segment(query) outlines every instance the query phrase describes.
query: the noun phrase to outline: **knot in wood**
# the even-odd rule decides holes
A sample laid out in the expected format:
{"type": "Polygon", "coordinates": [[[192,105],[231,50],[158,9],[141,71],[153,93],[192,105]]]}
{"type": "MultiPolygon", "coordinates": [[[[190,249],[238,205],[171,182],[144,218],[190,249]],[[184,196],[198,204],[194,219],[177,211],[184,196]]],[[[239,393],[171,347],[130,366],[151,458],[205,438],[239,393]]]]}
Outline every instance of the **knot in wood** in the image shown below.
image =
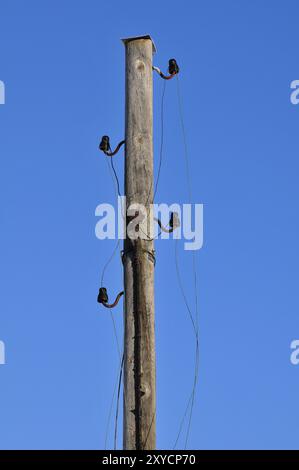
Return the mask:
{"type": "Polygon", "coordinates": [[[139,59],[137,59],[136,62],[136,69],[140,72],[144,72],[145,70],[145,63],[139,59]]]}

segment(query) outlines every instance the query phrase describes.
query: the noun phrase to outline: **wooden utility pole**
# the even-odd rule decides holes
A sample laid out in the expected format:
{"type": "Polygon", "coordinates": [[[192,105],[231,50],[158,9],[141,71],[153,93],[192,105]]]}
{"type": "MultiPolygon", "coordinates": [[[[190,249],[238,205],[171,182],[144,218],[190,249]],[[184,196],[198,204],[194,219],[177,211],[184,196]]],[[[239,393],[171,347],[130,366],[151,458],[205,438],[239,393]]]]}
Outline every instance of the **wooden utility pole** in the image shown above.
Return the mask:
{"type": "MultiPolygon", "coordinates": [[[[153,241],[147,237],[132,240],[127,236],[124,242],[124,251],[123,255],[125,300],[124,305],[124,422],[123,449],[144,449],[151,450],[156,448],[156,376],[155,353],[154,298],[154,266],[155,262],[153,241]]],[[[152,58],[155,48],[151,36],[143,36],[123,39],[126,51],[126,114],[125,137],[126,142],[125,157],[125,192],[127,209],[131,204],[138,203],[144,205],[149,216],[153,195],[153,96],[152,73],[152,58]]],[[[130,221],[127,216],[126,226],[130,221]]],[[[150,225],[150,220],[148,220],[148,232],[150,225]]]]}

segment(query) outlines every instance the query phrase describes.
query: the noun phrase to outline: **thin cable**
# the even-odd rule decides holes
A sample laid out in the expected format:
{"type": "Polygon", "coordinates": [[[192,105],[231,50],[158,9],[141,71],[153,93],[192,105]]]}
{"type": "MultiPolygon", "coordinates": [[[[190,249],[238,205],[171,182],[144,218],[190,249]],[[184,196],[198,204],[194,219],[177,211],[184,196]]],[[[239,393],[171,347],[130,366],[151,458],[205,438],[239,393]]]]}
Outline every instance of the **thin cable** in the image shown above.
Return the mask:
{"type": "Polygon", "coordinates": [[[121,357],[119,342],[118,337],[115,321],[114,317],[111,310],[110,309],[110,313],[113,325],[114,333],[117,345],[118,353],[119,357],[121,357]]]}
{"type": "MultiPolygon", "coordinates": [[[[157,177],[154,190],[153,201],[154,202],[158,187],[160,178],[162,163],[163,158],[164,136],[164,102],[166,87],[166,81],[163,81],[163,85],[161,101],[161,109],[160,107],[161,115],[161,137],[160,144],[159,161],[157,177]]],[[[141,230],[147,238],[148,241],[152,241],[156,239],[158,239],[161,234],[161,231],[155,236],[153,238],[149,237],[140,227],[141,230]]],[[[149,199],[153,185],[153,181],[147,197],[146,206],[148,203],[149,199]]]]}
{"type": "MultiPolygon", "coordinates": [[[[108,159],[106,159],[107,164],[110,175],[113,183],[115,194],[116,201],[118,200],[118,196],[120,196],[119,185],[119,181],[114,167],[112,161],[113,157],[109,157],[111,161],[111,167],[109,164],[108,159]]],[[[118,239],[117,243],[112,253],[105,264],[102,270],[101,279],[101,287],[103,287],[105,273],[108,267],[112,261],[117,251],[119,246],[120,240],[118,239]]]]}
{"type": "MultiPolygon", "coordinates": [[[[166,81],[163,81],[163,85],[161,101],[161,109],[160,107],[161,115],[161,137],[160,144],[159,161],[157,177],[152,202],[154,202],[158,187],[160,178],[162,163],[163,157],[164,135],[164,102],[166,87],[166,81]]],[[[161,234],[161,231],[155,236],[152,238],[148,236],[148,234],[143,231],[141,227],[140,228],[140,229],[145,236],[146,236],[148,241],[152,241],[156,239],[158,239],[161,234]]],[[[152,180],[150,188],[148,192],[146,203],[145,205],[147,206],[153,187],[153,182],[152,180]]]]}
{"type": "MultiPolygon", "coordinates": [[[[196,389],[198,379],[199,363],[199,314],[198,310],[197,277],[197,273],[195,255],[194,250],[192,253],[192,263],[195,297],[195,321],[186,297],[181,279],[179,268],[177,252],[177,244],[176,242],[175,255],[177,276],[184,301],[191,320],[195,335],[196,346],[195,351],[195,363],[194,380],[191,394],[183,419],[184,422],[186,416],[187,410],[189,407],[191,398],[191,403],[190,412],[187,429],[185,443],[185,449],[186,449],[188,442],[191,426],[194,404],[196,389]]],[[[189,156],[183,112],[182,101],[178,74],[177,77],[177,93],[179,113],[181,128],[183,137],[185,166],[189,200],[190,205],[192,202],[192,191],[190,171],[189,156]]],[[[181,424],[179,434],[176,440],[176,444],[181,432],[182,424],[181,424]]]]}
{"type": "MultiPolygon", "coordinates": [[[[113,404],[115,396],[117,384],[118,384],[118,374],[117,373],[117,377],[112,396],[111,402],[110,404],[108,418],[106,427],[105,438],[105,448],[106,450],[108,436],[110,425],[112,413],[113,404]]],[[[111,309],[110,311],[110,315],[113,326],[114,335],[117,346],[118,354],[120,360],[121,356],[120,353],[120,349],[118,337],[115,321],[111,309]]]]}
{"type": "Polygon", "coordinates": [[[157,177],[154,193],[153,200],[154,202],[157,191],[160,177],[162,163],[163,155],[164,135],[164,102],[166,87],[166,81],[163,81],[163,88],[161,102],[161,135],[160,148],[159,163],[157,177]]]}
{"type": "Polygon", "coordinates": [[[110,159],[106,158],[105,159],[108,169],[113,185],[115,196],[115,197],[117,201],[118,193],[118,189],[116,180],[111,167],[111,162],[109,165],[109,160],[110,159]]]}
{"type": "MultiPolygon", "coordinates": [[[[166,83],[167,82],[163,81],[163,84],[161,100],[161,105],[160,109],[161,115],[161,138],[160,142],[159,161],[157,178],[156,182],[152,201],[153,203],[157,192],[160,176],[163,157],[164,137],[164,101],[166,89],[166,83]]],[[[153,182],[152,180],[148,193],[146,202],[146,206],[148,204],[153,187],[153,182]]]]}
{"type": "MultiPolygon", "coordinates": [[[[118,240],[116,245],[112,253],[105,264],[102,271],[101,278],[101,287],[103,287],[105,273],[108,267],[112,261],[117,251],[119,246],[120,240],[118,240]]],[[[117,346],[119,357],[121,357],[119,342],[117,332],[115,321],[112,312],[110,311],[111,318],[113,326],[114,334],[117,346]]],[[[118,179],[116,175],[116,182],[118,182],[118,179]]],[[[113,180],[113,176],[111,174],[112,178],[113,180]]],[[[116,195],[116,200],[117,198],[117,193],[116,195]]],[[[112,163],[112,159],[111,157],[111,161],[112,163]]],[[[109,170],[110,168],[108,164],[109,170]]],[[[118,184],[118,188],[119,190],[119,186],[118,184]]],[[[113,182],[114,184],[114,179],[113,182]]]]}
{"type": "MultiPolygon", "coordinates": [[[[124,213],[123,209],[122,198],[120,190],[120,185],[118,176],[116,170],[114,166],[113,157],[109,157],[110,159],[110,167],[108,163],[108,165],[110,173],[111,176],[114,184],[116,199],[117,202],[119,196],[121,203],[121,210],[123,219],[124,221],[124,213]]],[[[111,151],[111,146],[110,149],[111,151]]]]}
{"type": "Polygon", "coordinates": [[[178,251],[177,249],[178,245],[178,241],[176,238],[175,243],[175,261],[176,271],[178,282],[181,292],[183,299],[191,321],[195,336],[197,333],[196,326],[192,313],[191,309],[188,302],[186,294],[184,289],[180,272],[179,264],[178,259],[178,251]]]}
{"type": "Polygon", "coordinates": [[[184,413],[183,417],[180,423],[179,430],[175,441],[174,448],[175,448],[180,437],[187,414],[190,406],[190,411],[185,442],[185,449],[186,449],[190,432],[194,403],[197,382],[198,380],[199,353],[198,329],[188,302],[186,294],[183,286],[181,274],[179,265],[177,248],[178,246],[178,241],[176,238],[175,243],[175,260],[176,272],[179,286],[191,323],[194,331],[195,339],[195,355],[194,378],[191,393],[186,407],[184,413]]]}
{"type": "Polygon", "coordinates": [[[111,167],[115,177],[115,179],[117,186],[117,192],[119,197],[121,197],[120,190],[120,186],[119,181],[114,165],[113,160],[113,156],[110,160],[111,164],[111,167]]]}
{"type": "MultiPolygon", "coordinates": [[[[109,410],[108,418],[106,427],[105,438],[105,449],[106,449],[109,430],[111,421],[112,411],[115,396],[117,385],[119,389],[119,379],[121,382],[121,374],[122,373],[118,372],[117,377],[114,388],[110,405],[109,410]]],[[[123,365],[123,359],[121,360],[120,350],[117,332],[114,318],[111,311],[110,312],[110,313],[113,325],[114,333],[117,345],[118,353],[120,361],[120,371],[122,371],[123,365]]],[[[114,434],[117,434],[117,422],[116,420],[114,434]]],[[[117,403],[117,409],[118,407],[118,401],[117,403]]],[[[117,412],[117,418],[118,416],[118,410],[117,412]]]]}
{"type": "Polygon", "coordinates": [[[189,408],[192,397],[192,393],[191,393],[187,403],[183,417],[181,420],[178,433],[174,444],[173,446],[173,450],[175,450],[176,447],[182,431],[183,427],[183,425],[185,421],[189,408]]]}
{"type": "Polygon", "coordinates": [[[180,90],[179,79],[178,75],[176,76],[177,88],[177,93],[179,112],[180,121],[183,138],[184,150],[184,156],[186,173],[188,189],[189,202],[191,205],[192,201],[192,195],[191,178],[190,174],[189,155],[187,143],[187,139],[186,134],[183,114],[183,110],[181,94],[180,90]]]}
{"type": "MultiPolygon", "coordinates": [[[[109,171],[113,184],[115,192],[116,201],[118,201],[118,197],[120,198],[121,204],[121,209],[123,220],[124,218],[123,207],[122,200],[120,192],[120,186],[118,177],[113,162],[113,157],[109,157],[110,161],[110,166],[108,160],[106,159],[109,171]]],[[[111,255],[108,259],[103,268],[101,276],[101,287],[103,287],[105,273],[108,267],[114,258],[115,255],[118,249],[120,242],[119,238],[117,242],[117,243],[111,255]]]]}
{"type": "Polygon", "coordinates": [[[120,241],[119,239],[112,253],[105,264],[102,271],[101,280],[101,287],[105,286],[104,285],[104,279],[105,273],[109,265],[114,257],[117,250],[119,246],[120,241]]]}
{"type": "MultiPolygon", "coordinates": [[[[108,160],[106,159],[109,171],[112,181],[115,192],[116,201],[120,193],[119,181],[112,161],[114,157],[109,157],[111,161],[111,167],[109,164],[108,160]]],[[[111,420],[114,400],[117,386],[119,379],[119,373],[118,371],[116,382],[114,388],[110,405],[105,435],[105,449],[106,449],[111,420]]],[[[108,267],[112,261],[118,249],[120,243],[119,239],[112,253],[105,264],[102,271],[101,278],[101,287],[103,287],[105,273],[108,267]]],[[[110,315],[113,327],[114,335],[117,347],[118,355],[121,361],[121,357],[119,341],[117,331],[115,320],[111,310],[110,311],[110,315]]]]}
{"type": "Polygon", "coordinates": [[[120,371],[119,372],[118,390],[117,397],[116,414],[115,419],[115,423],[114,442],[114,450],[116,450],[117,442],[117,437],[118,423],[119,407],[120,393],[121,387],[122,377],[124,362],[124,352],[122,356],[120,371]]]}
{"type": "Polygon", "coordinates": [[[197,384],[198,380],[199,366],[199,336],[198,313],[198,307],[197,284],[197,274],[195,262],[195,254],[193,250],[192,262],[193,261],[194,288],[195,290],[195,309],[196,315],[195,319],[196,323],[196,353],[195,372],[192,397],[190,414],[189,419],[186,437],[185,444],[185,449],[186,449],[189,437],[191,427],[192,417],[193,411],[197,384]]]}
{"type": "MultiPolygon", "coordinates": [[[[119,409],[120,390],[121,388],[122,377],[124,362],[124,353],[123,353],[120,367],[118,385],[118,390],[116,408],[115,424],[114,437],[114,450],[116,450],[117,440],[118,421],[119,409]]],[[[113,160],[113,156],[111,159],[111,166],[114,176],[116,184],[117,190],[117,195],[121,198],[120,190],[120,186],[118,176],[114,166],[113,160]]],[[[113,259],[115,253],[119,245],[120,240],[119,239],[116,248],[113,253],[109,262],[113,259]]],[[[122,203],[121,201],[121,207],[122,215],[124,218],[123,209],[122,203]]],[[[120,349],[118,344],[119,357],[120,355],[120,349]]],[[[114,326],[115,324],[114,319],[112,315],[114,326]]],[[[114,396],[113,399],[114,401],[114,396]]]]}
{"type": "Polygon", "coordinates": [[[107,448],[108,435],[109,433],[111,419],[113,406],[114,399],[118,383],[118,375],[117,378],[115,382],[112,398],[110,404],[108,417],[106,426],[105,437],[104,449],[106,450],[107,448]]]}

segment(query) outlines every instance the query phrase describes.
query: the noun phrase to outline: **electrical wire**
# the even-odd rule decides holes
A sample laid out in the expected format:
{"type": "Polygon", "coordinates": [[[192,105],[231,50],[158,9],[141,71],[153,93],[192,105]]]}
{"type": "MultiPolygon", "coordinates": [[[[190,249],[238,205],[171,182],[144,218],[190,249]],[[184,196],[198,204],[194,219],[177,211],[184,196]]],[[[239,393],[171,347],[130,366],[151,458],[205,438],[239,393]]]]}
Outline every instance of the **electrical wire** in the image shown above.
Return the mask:
{"type": "Polygon", "coordinates": [[[175,450],[176,447],[179,439],[182,432],[183,426],[189,409],[192,397],[192,392],[191,395],[189,397],[185,410],[184,414],[181,420],[177,436],[175,442],[173,446],[173,450],[175,450]]]}
{"type": "MultiPolygon", "coordinates": [[[[166,87],[166,81],[163,81],[160,112],[161,112],[161,130],[159,160],[157,177],[155,185],[153,200],[154,202],[158,188],[160,177],[163,157],[164,139],[164,107],[166,87]]],[[[155,415],[153,415],[149,428],[145,441],[143,445],[143,450],[145,447],[154,421],[155,415]]],[[[161,235],[161,231],[153,238],[148,237],[148,235],[143,231],[141,227],[140,228],[149,241],[156,239],[161,235]]],[[[153,183],[152,182],[149,190],[146,202],[146,206],[148,204],[151,192],[153,187],[153,183]]],[[[120,374],[119,386],[118,391],[120,391],[121,376],[120,374]]],[[[161,222],[156,219],[162,231],[161,222]]],[[[118,395],[118,402],[119,400],[119,393],[118,395]]],[[[168,231],[165,228],[164,231],[168,231]]]]}
{"type": "Polygon", "coordinates": [[[164,103],[166,87],[166,81],[163,81],[163,86],[161,102],[161,109],[160,107],[161,115],[161,129],[160,146],[159,163],[157,176],[154,193],[153,200],[154,202],[157,191],[160,177],[162,163],[163,155],[164,135],[164,103]]]}
{"type": "MultiPolygon", "coordinates": [[[[164,102],[166,87],[166,81],[163,81],[163,84],[161,100],[161,105],[160,109],[161,115],[160,122],[161,120],[161,132],[159,158],[158,171],[155,186],[153,198],[153,203],[155,199],[155,198],[158,188],[160,177],[163,157],[164,135],[164,102]]],[[[146,236],[148,241],[152,241],[156,239],[158,239],[161,234],[160,230],[157,235],[152,238],[148,236],[148,234],[143,231],[141,227],[140,228],[140,229],[145,236],[146,236]]],[[[150,195],[153,187],[153,183],[152,181],[151,186],[151,187],[148,193],[146,204],[147,205],[149,201],[150,195]]],[[[159,223],[160,229],[161,227],[161,222],[157,219],[154,220],[159,223]]]]}
{"type": "Polygon", "coordinates": [[[193,271],[194,280],[195,300],[195,310],[196,314],[195,318],[196,324],[196,351],[195,372],[194,379],[192,396],[190,413],[188,425],[186,436],[185,445],[185,449],[186,449],[188,441],[191,428],[192,417],[194,406],[197,382],[198,382],[199,364],[199,336],[198,313],[198,306],[197,283],[197,274],[195,257],[195,253],[193,251],[192,255],[193,271]]]}
{"type": "Polygon", "coordinates": [[[190,407],[190,411],[185,441],[185,449],[186,449],[188,442],[190,431],[193,411],[195,395],[198,378],[199,354],[199,337],[196,319],[193,317],[191,309],[188,302],[184,287],[182,281],[179,264],[177,246],[178,248],[178,240],[175,241],[175,259],[176,273],[180,290],[191,322],[195,337],[195,355],[194,378],[191,393],[186,406],[183,417],[180,423],[179,430],[175,441],[174,448],[175,448],[180,437],[187,414],[190,407]]]}
{"type": "Polygon", "coordinates": [[[115,396],[119,378],[118,379],[118,374],[115,383],[111,401],[110,403],[109,410],[106,427],[105,434],[105,439],[104,448],[106,451],[107,447],[108,436],[109,432],[111,419],[113,406],[115,396]]]}
{"type": "Polygon", "coordinates": [[[114,442],[114,450],[116,450],[117,442],[117,436],[118,424],[119,406],[120,394],[122,378],[124,362],[124,352],[122,355],[121,365],[119,373],[118,388],[117,399],[116,410],[115,423],[114,442]]]}
{"type": "MultiPolygon", "coordinates": [[[[113,183],[115,194],[116,201],[120,195],[119,186],[119,181],[114,167],[112,163],[112,158],[110,157],[111,162],[110,166],[107,158],[106,159],[107,164],[110,175],[113,183]]],[[[119,238],[117,242],[117,243],[112,253],[105,264],[102,270],[101,279],[101,287],[103,287],[105,273],[108,267],[112,261],[118,249],[120,242],[119,238]]]]}
{"type": "MultiPolygon", "coordinates": [[[[108,436],[109,432],[113,406],[116,390],[119,378],[119,373],[117,373],[117,377],[113,392],[112,397],[110,404],[108,417],[105,434],[105,448],[106,450],[108,436]]],[[[115,321],[112,313],[110,309],[110,314],[113,326],[114,334],[116,341],[119,358],[121,358],[120,351],[118,336],[115,321]]]]}
{"type": "MultiPolygon", "coordinates": [[[[120,392],[123,372],[124,360],[124,353],[122,353],[122,357],[118,371],[116,380],[111,401],[109,408],[109,412],[107,422],[105,434],[105,443],[104,447],[105,451],[107,449],[107,445],[108,437],[110,426],[112,414],[114,400],[116,392],[117,389],[118,391],[117,395],[116,412],[115,418],[114,435],[114,450],[116,449],[117,435],[118,426],[119,404],[120,392]]],[[[124,393],[124,395],[124,401],[126,398],[124,393]]]]}
{"type": "MultiPolygon", "coordinates": [[[[116,245],[112,252],[112,253],[105,264],[102,270],[101,279],[101,287],[103,287],[105,273],[108,267],[111,263],[114,258],[115,255],[118,250],[120,242],[120,240],[118,240],[116,245]]],[[[114,334],[117,346],[119,357],[120,355],[120,349],[115,320],[113,315],[111,311],[110,313],[113,326],[114,334]]],[[[114,173],[116,176],[116,181],[118,184],[118,191],[119,189],[119,185],[117,176],[115,172],[114,173]]],[[[114,179],[113,178],[112,174],[110,172],[112,179],[114,179]]],[[[117,198],[117,194],[119,194],[118,192],[116,195],[116,200],[117,198]]],[[[110,158],[110,159],[112,163],[112,158],[110,158]]],[[[113,184],[114,184],[114,180],[113,180],[113,184]]],[[[108,167],[110,168],[109,164],[108,167]]],[[[112,168],[114,168],[113,165],[112,168]]]]}
{"type": "MultiPolygon", "coordinates": [[[[191,321],[195,337],[195,360],[194,377],[192,391],[187,403],[183,417],[180,424],[178,435],[177,435],[174,447],[176,447],[179,438],[189,409],[190,408],[189,418],[188,421],[185,442],[185,450],[187,446],[189,438],[193,414],[194,405],[199,369],[199,323],[198,300],[198,296],[197,289],[198,291],[196,260],[194,251],[192,251],[192,264],[195,298],[195,319],[193,315],[187,299],[181,278],[177,250],[177,241],[176,239],[175,248],[175,261],[177,278],[183,299],[191,321]]],[[[177,77],[177,94],[179,113],[180,122],[183,138],[185,167],[188,191],[189,203],[192,204],[192,191],[190,171],[189,157],[183,112],[182,101],[178,74],[177,77]]]]}
{"type": "Polygon", "coordinates": [[[114,174],[115,179],[117,187],[117,193],[120,198],[121,198],[120,190],[120,186],[118,177],[115,169],[113,161],[113,157],[110,157],[111,167],[114,174]]]}
{"type": "MultiPolygon", "coordinates": [[[[117,440],[118,420],[119,412],[119,408],[120,392],[123,372],[124,362],[124,351],[122,354],[122,358],[118,375],[118,390],[116,406],[115,426],[114,431],[114,450],[116,450],[117,440]]],[[[122,216],[124,219],[124,214],[122,202],[121,197],[119,180],[113,161],[113,155],[110,159],[111,168],[109,165],[109,167],[112,171],[114,178],[113,182],[115,183],[117,191],[116,195],[116,199],[119,197],[121,201],[121,208],[122,216]]],[[[115,254],[118,249],[120,242],[119,238],[117,244],[110,258],[106,264],[106,270],[110,263],[113,259],[115,254]]],[[[112,318],[116,336],[117,337],[115,322],[112,314],[112,318]]],[[[119,343],[118,344],[118,351],[120,357],[120,352],[119,343]]],[[[115,391],[112,399],[114,402],[115,391]]],[[[124,401],[125,399],[125,393],[124,395],[124,401]]],[[[111,152],[111,147],[110,150],[111,152]]]]}
{"type": "MultiPolygon", "coordinates": [[[[113,186],[114,186],[116,202],[120,197],[121,205],[122,217],[124,217],[122,201],[121,197],[119,179],[113,163],[113,157],[109,157],[110,161],[110,166],[108,160],[106,159],[111,178],[112,178],[113,186]]],[[[101,279],[101,287],[103,287],[105,273],[108,267],[114,258],[115,255],[119,247],[120,242],[119,238],[117,242],[117,243],[110,257],[109,257],[102,270],[101,279]]]]}
{"type": "Polygon", "coordinates": [[[105,286],[104,285],[104,279],[105,273],[109,265],[113,259],[118,249],[120,243],[119,239],[118,241],[112,252],[112,253],[105,264],[102,270],[101,279],[101,287],[105,286]]]}
{"type": "MultiPolygon", "coordinates": [[[[163,157],[164,143],[164,107],[166,88],[166,81],[163,81],[163,85],[161,99],[160,113],[161,131],[160,143],[159,158],[158,171],[154,191],[152,202],[154,202],[155,198],[158,188],[160,177],[163,157]]],[[[153,180],[149,189],[147,198],[146,202],[146,206],[148,204],[153,187],[153,180]]]]}
{"type": "Polygon", "coordinates": [[[180,123],[182,132],[184,149],[183,155],[184,154],[185,165],[188,190],[189,203],[191,204],[192,202],[192,193],[191,178],[190,171],[189,156],[185,126],[183,113],[183,109],[182,100],[179,81],[179,77],[180,76],[176,75],[177,90],[177,94],[179,113],[180,123]]]}
{"type": "MultiPolygon", "coordinates": [[[[160,149],[159,162],[158,173],[156,182],[155,187],[153,199],[154,200],[157,192],[160,178],[162,163],[163,155],[164,133],[164,102],[166,86],[166,82],[164,80],[163,85],[161,104],[161,136],[160,149]]],[[[116,414],[115,423],[114,446],[114,450],[116,449],[117,433],[117,424],[118,418],[119,402],[121,385],[122,375],[124,363],[124,356],[123,354],[121,367],[119,376],[118,389],[117,399],[116,414]]],[[[153,416],[145,442],[142,448],[145,448],[153,423],[155,416],[153,416]]],[[[152,185],[147,198],[146,206],[148,202],[152,188],[152,185]]],[[[117,175],[114,169],[114,174],[117,182],[118,180],[117,175]]],[[[153,238],[158,238],[161,234],[161,230],[156,237],[153,238]]],[[[119,183],[118,185],[118,194],[119,192],[119,183]]]]}
{"type": "MultiPolygon", "coordinates": [[[[111,402],[110,404],[108,417],[105,434],[105,449],[106,449],[111,420],[112,414],[113,405],[115,397],[116,391],[120,387],[119,380],[121,380],[123,365],[123,360],[122,362],[121,357],[120,346],[117,331],[115,320],[112,312],[110,309],[110,315],[113,327],[114,335],[117,347],[118,354],[120,361],[120,369],[117,374],[117,377],[112,396],[111,402]]],[[[107,157],[110,158],[110,165],[106,158],[109,171],[112,181],[115,192],[116,202],[118,198],[118,196],[121,197],[120,193],[120,189],[119,180],[115,168],[113,164],[113,157],[107,157]]],[[[120,240],[118,239],[117,243],[112,253],[105,264],[102,270],[101,279],[101,287],[103,287],[104,282],[104,278],[106,270],[113,260],[115,255],[119,248],[120,240]]],[[[117,435],[117,422],[115,422],[114,436],[117,435]]],[[[118,401],[117,403],[117,410],[118,408],[118,401]]],[[[118,417],[118,411],[117,413],[117,419],[118,417]]]]}
{"type": "MultiPolygon", "coordinates": [[[[177,239],[175,245],[175,261],[177,277],[182,296],[193,328],[196,342],[195,355],[195,364],[194,379],[191,393],[188,400],[183,417],[180,424],[179,431],[173,448],[175,448],[180,437],[189,409],[190,410],[185,441],[185,450],[188,442],[191,426],[198,375],[199,363],[199,339],[197,280],[197,275],[195,259],[195,255],[193,251],[193,271],[195,295],[195,318],[194,318],[186,296],[180,272],[177,248],[177,239]]],[[[117,381],[115,385],[109,413],[105,442],[105,449],[107,441],[112,411],[113,403],[117,386],[117,397],[115,421],[114,440],[114,449],[116,449],[119,411],[119,403],[124,362],[124,352],[121,356],[116,327],[113,315],[111,315],[118,349],[119,357],[122,357],[117,381]]],[[[178,77],[177,75],[177,93],[179,109],[180,122],[183,136],[184,148],[184,153],[188,191],[189,201],[192,202],[192,196],[190,170],[187,142],[183,115],[181,95],[178,77]]],[[[164,102],[166,86],[164,80],[161,103],[161,134],[160,151],[157,178],[154,191],[153,200],[154,200],[157,192],[161,171],[163,157],[164,135],[164,102]]],[[[114,176],[113,181],[115,185],[117,195],[121,198],[119,180],[111,157],[111,163],[110,174],[112,172],[114,176]]],[[[104,266],[101,279],[101,285],[103,285],[104,277],[105,272],[112,261],[119,246],[119,240],[110,257],[104,266]]],[[[152,184],[147,199],[147,205],[152,189],[152,184]]],[[[148,433],[149,436],[154,417],[153,418],[148,433]]],[[[145,447],[147,442],[148,436],[147,437],[143,446],[145,447]]]]}
{"type": "MultiPolygon", "coordinates": [[[[164,79],[163,84],[162,94],[161,101],[161,109],[160,107],[161,115],[161,137],[160,144],[159,161],[157,177],[154,191],[153,200],[154,202],[158,187],[161,171],[163,157],[164,135],[164,102],[166,87],[166,82],[164,79]]],[[[148,241],[152,241],[159,238],[161,234],[160,230],[157,235],[152,238],[147,235],[142,229],[140,226],[140,229],[145,236],[146,236],[148,241]]],[[[148,203],[150,195],[153,185],[153,183],[152,182],[147,198],[146,206],[148,203]]],[[[159,219],[155,219],[155,220],[159,225],[161,229],[162,230],[166,232],[166,230],[165,229],[161,227],[161,223],[159,219]]]]}

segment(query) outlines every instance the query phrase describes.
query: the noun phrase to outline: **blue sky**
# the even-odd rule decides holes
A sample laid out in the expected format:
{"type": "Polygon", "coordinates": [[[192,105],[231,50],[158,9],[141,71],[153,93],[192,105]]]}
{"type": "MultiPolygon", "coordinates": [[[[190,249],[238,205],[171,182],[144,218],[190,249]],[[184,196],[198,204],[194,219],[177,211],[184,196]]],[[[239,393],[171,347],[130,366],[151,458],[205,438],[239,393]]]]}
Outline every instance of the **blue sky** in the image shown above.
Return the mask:
{"type": "MultiPolygon", "coordinates": [[[[194,202],[204,203],[204,247],[197,255],[199,279],[200,339],[200,372],[189,446],[195,449],[298,449],[298,417],[299,368],[290,364],[290,342],[299,338],[298,301],[299,254],[298,245],[298,135],[299,107],[290,103],[290,82],[299,78],[297,55],[299,6],[297,1],[202,1],[126,2],[1,0],[0,5],[0,79],[6,84],[6,104],[0,106],[1,280],[0,313],[0,339],[6,343],[6,366],[0,366],[0,447],[4,449],[101,449],[104,445],[107,416],[119,362],[109,313],[96,303],[101,269],[116,242],[95,239],[95,207],[102,202],[114,202],[114,192],[104,158],[97,150],[100,135],[108,133],[114,143],[124,137],[124,50],[120,37],[151,33],[158,50],[153,62],[165,70],[169,58],[175,57],[181,68],[180,79],[191,164],[194,202]]],[[[156,242],[157,442],[159,448],[172,448],[193,380],[194,343],[192,331],[176,280],[173,242],[156,242]]],[[[165,106],[165,151],[157,202],[188,202],[175,82],[167,83],[165,106]]],[[[157,169],[160,132],[160,105],[162,81],[154,76],[155,164],[157,169]]],[[[107,272],[106,283],[112,293],[120,291],[122,284],[121,263],[117,255],[107,272]]],[[[192,256],[179,248],[186,292],[192,303],[192,256]]],[[[115,162],[122,184],[124,155],[119,154],[115,162]]],[[[122,325],[122,306],[114,311],[120,337],[122,325]]]]}

